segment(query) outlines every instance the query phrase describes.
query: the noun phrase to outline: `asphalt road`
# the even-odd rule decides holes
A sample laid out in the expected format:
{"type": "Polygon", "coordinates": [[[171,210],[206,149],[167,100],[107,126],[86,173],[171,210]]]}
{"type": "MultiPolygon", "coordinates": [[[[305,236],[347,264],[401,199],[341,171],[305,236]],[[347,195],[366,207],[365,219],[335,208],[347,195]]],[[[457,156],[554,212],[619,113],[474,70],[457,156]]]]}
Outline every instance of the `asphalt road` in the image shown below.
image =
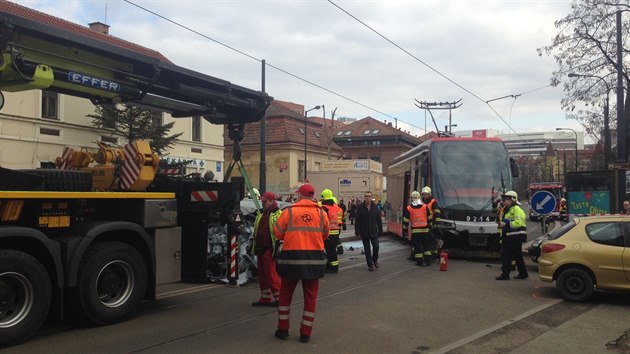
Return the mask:
{"type": "MultiPolygon", "coordinates": [[[[293,353],[299,352],[374,353],[467,353],[596,352],[619,353],[628,352],[622,336],[630,327],[630,306],[627,295],[600,294],[587,304],[564,303],[556,294],[552,284],[543,283],[537,279],[536,266],[527,259],[531,277],[526,280],[494,281],[500,270],[499,260],[470,261],[451,259],[447,271],[439,271],[436,265],[429,268],[419,267],[407,260],[410,246],[391,236],[383,236],[381,240],[380,270],[369,272],[357,241],[346,241],[346,248],[355,244],[354,251],[346,251],[341,257],[341,273],[327,275],[321,281],[314,329],[310,344],[300,343],[298,330],[302,309],[302,293],[297,290],[291,310],[290,339],[282,341],[273,336],[278,316],[275,309],[251,307],[251,302],[257,300],[259,292],[256,282],[236,288],[215,284],[180,284],[160,287],[160,299],[155,302],[145,302],[135,317],[123,323],[102,327],[93,327],[64,323],[47,323],[37,335],[25,344],[5,349],[8,353],[170,353],[183,352],[252,353],[256,352],[293,353]]],[[[530,238],[536,238],[535,226],[531,224],[530,238]]]]}

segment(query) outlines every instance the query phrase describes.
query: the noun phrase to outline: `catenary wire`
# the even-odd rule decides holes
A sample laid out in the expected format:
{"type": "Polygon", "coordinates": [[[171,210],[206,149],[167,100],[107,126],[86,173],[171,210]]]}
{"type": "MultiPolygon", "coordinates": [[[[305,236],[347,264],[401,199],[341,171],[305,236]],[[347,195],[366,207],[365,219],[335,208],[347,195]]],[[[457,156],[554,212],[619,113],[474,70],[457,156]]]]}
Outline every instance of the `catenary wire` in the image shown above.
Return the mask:
{"type": "MultiPolygon", "coordinates": [[[[511,126],[490,104],[473,92],[458,83],[416,56],[393,41],[346,10],[331,0],[326,0],[331,4],[362,25],[383,39],[391,44],[428,68],[437,74],[479,100],[488,106],[492,112],[496,114],[506,125],[512,132],[522,140],[524,140],[511,126]]],[[[538,90],[538,89],[528,91],[531,92],[538,90]]],[[[551,86],[548,85],[544,87],[551,86]]]]}
{"type": "MultiPolygon", "coordinates": [[[[266,65],[276,70],[292,77],[313,86],[365,108],[373,111],[382,115],[418,129],[422,129],[422,128],[381,111],[342,94],[336,92],[321,85],[299,76],[279,67],[269,63],[268,61],[265,61],[266,65]]],[[[254,56],[202,33],[156,12],[137,4],[130,0],[124,0],[125,2],[153,15],[184,29],[240,54],[258,62],[262,62],[262,59],[257,58],[254,56]]]]}

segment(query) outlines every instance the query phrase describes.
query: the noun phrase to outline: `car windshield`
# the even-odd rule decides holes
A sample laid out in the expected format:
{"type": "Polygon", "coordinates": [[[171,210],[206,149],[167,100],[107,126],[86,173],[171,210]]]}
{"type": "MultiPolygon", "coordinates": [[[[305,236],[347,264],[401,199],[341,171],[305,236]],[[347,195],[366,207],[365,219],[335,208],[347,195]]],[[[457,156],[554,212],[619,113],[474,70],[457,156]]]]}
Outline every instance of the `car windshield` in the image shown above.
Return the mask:
{"type": "Polygon", "coordinates": [[[574,221],[572,220],[566,224],[555,230],[549,233],[548,241],[549,240],[555,240],[559,238],[569,231],[570,230],[576,225],[574,221]]]}

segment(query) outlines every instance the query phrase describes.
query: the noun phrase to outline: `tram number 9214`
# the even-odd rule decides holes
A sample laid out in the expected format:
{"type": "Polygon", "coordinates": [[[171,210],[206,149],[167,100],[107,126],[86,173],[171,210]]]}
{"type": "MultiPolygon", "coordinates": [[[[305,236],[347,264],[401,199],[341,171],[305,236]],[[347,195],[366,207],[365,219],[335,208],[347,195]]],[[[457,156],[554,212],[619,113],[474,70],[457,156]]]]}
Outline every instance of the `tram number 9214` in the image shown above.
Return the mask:
{"type": "Polygon", "coordinates": [[[466,221],[471,222],[495,222],[496,220],[496,218],[495,217],[485,216],[472,216],[468,215],[467,217],[466,215],[466,221]]]}

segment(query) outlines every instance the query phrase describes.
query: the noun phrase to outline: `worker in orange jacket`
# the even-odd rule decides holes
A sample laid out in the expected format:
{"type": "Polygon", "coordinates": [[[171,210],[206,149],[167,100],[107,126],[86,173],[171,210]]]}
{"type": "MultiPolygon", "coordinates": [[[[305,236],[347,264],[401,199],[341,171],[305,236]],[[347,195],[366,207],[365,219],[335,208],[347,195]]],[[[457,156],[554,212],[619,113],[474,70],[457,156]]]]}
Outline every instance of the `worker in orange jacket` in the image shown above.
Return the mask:
{"type": "Polygon", "coordinates": [[[275,334],[276,338],[284,339],[288,337],[290,309],[293,294],[298,282],[302,281],[304,300],[303,314],[300,330],[300,342],[307,343],[310,339],[314,320],[319,283],[319,279],[325,275],[326,269],[326,260],[324,254],[324,242],[329,236],[329,220],[327,215],[313,199],[315,189],[309,184],[303,184],[297,192],[299,198],[298,202],[284,210],[275,225],[274,230],[277,238],[283,241],[283,248],[277,259],[277,271],[281,278],[278,313],[278,326],[275,334]]]}
{"type": "Polygon", "coordinates": [[[420,193],[414,190],[411,194],[411,205],[408,205],[403,216],[403,223],[402,227],[403,231],[403,235],[407,235],[408,230],[411,229],[411,238],[413,249],[414,258],[418,266],[430,266],[431,248],[431,241],[429,233],[429,228],[428,205],[420,203],[420,193]]]}
{"type": "Polygon", "coordinates": [[[325,248],[327,261],[326,270],[327,273],[338,273],[339,263],[337,252],[337,246],[340,240],[341,225],[343,216],[343,211],[335,202],[333,192],[329,189],[324,189],[321,194],[322,205],[322,209],[327,213],[330,225],[329,230],[329,238],[325,242],[325,248]]]}

